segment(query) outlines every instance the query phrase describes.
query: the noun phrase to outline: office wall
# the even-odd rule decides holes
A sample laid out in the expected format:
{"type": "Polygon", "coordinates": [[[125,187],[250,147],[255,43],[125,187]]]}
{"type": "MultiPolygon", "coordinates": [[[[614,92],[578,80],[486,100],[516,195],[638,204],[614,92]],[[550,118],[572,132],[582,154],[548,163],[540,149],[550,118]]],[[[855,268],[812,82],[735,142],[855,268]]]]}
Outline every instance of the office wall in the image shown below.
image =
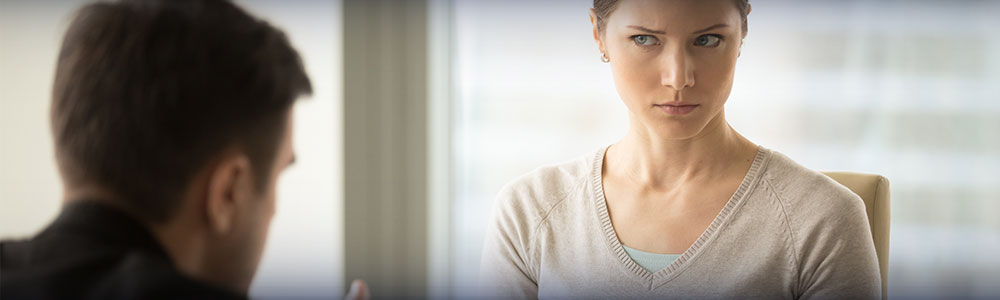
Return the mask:
{"type": "Polygon", "coordinates": [[[40,4],[27,1],[2,1],[0,5],[0,209],[0,237],[27,236],[32,234],[54,218],[59,206],[62,192],[54,161],[47,117],[50,93],[60,35],[65,25],[65,17],[72,9],[71,2],[40,4]]]}

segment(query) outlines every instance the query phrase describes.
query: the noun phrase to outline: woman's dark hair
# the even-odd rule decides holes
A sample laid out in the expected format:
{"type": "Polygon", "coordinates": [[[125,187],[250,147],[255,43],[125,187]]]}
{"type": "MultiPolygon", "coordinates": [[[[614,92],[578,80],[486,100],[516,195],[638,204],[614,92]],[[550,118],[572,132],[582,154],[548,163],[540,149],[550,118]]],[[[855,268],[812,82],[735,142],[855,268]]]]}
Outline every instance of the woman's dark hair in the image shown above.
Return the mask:
{"type": "MultiPolygon", "coordinates": [[[[596,15],[596,19],[595,21],[597,25],[598,31],[603,32],[607,22],[607,19],[616,8],[620,0],[594,0],[593,7],[596,15]]],[[[733,1],[741,15],[742,23],[742,32],[745,36],[747,32],[747,19],[749,0],[733,0],[733,1]]]]}
{"type": "Polygon", "coordinates": [[[273,163],[287,124],[287,114],[298,96],[311,93],[311,85],[298,55],[283,32],[250,15],[229,1],[221,0],[124,0],[115,3],[100,2],[88,5],[79,10],[66,32],[58,58],[51,109],[51,124],[60,171],[68,186],[96,186],[113,194],[124,208],[137,217],[155,223],[165,221],[176,207],[180,194],[186,190],[194,175],[227,149],[236,149],[248,155],[257,191],[263,191],[267,185],[273,163]]]}

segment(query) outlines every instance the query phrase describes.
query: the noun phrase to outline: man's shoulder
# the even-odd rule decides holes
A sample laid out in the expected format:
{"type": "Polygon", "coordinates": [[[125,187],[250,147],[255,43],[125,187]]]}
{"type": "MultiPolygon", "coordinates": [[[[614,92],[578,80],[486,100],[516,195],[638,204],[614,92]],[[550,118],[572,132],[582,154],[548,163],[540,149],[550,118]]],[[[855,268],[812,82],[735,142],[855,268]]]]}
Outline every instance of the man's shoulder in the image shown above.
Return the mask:
{"type": "Polygon", "coordinates": [[[3,275],[0,279],[0,288],[3,292],[4,299],[197,299],[241,299],[242,297],[197,281],[178,272],[170,262],[159,256],[141,251],[113,248],[94,243],[82,243],[78,240],[67,243],[59,243],[65,240],[74,238],[70,235],[60,236],[49,236],[43,239],[38,239],[0,242],[0,261],[3,275]],[[73,251],[75,255],[64,255],[73,251]]]}

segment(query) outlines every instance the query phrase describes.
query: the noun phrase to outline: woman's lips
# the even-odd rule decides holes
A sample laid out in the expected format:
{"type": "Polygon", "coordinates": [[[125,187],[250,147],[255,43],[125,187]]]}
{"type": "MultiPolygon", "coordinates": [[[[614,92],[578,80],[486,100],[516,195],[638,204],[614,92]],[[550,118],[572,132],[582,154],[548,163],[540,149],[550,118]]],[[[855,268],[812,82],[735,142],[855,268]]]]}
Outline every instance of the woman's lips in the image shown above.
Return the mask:
{"type": "Polygon", "coordinates": [[[664,104],[660,105],[653,105],[658,108],[662,111],[670,115],[685,115],[690,113],[700,106],[696,104],[664,104]]]}

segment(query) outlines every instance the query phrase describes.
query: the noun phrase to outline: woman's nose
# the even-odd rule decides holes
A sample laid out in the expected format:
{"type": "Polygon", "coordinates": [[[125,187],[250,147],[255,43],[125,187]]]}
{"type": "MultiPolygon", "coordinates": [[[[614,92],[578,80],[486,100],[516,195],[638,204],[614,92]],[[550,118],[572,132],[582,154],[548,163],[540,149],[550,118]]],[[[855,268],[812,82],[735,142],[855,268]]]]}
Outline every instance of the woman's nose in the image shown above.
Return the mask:
{"type": "Polygon", "coordinates": [[[686,88],[693,87],[695,83],[694,74],[694,64],[686,50],[679,47],[668,47],[663,53],[661,76],[661,84],[665,86],[671,87],[678,91],[686,88]]]}

